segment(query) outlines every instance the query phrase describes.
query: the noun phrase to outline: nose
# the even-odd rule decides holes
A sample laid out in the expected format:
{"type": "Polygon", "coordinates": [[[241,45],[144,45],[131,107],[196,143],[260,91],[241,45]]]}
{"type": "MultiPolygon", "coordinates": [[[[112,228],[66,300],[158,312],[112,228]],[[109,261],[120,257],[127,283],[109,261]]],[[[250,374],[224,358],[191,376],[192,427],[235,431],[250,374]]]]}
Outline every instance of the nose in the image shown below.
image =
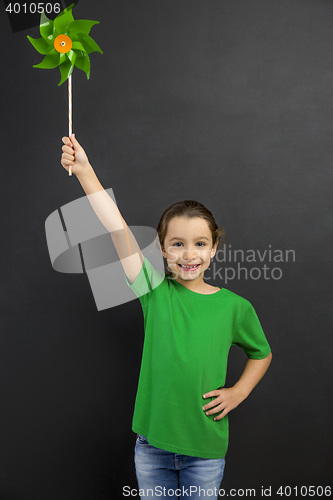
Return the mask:
{"type": "Polygon", "coordinates": [[[189,262],[197,258],[199,254],[198,250],[194,248],[184,248],[182,257],[184,261],[189,261],[189,262]]]}

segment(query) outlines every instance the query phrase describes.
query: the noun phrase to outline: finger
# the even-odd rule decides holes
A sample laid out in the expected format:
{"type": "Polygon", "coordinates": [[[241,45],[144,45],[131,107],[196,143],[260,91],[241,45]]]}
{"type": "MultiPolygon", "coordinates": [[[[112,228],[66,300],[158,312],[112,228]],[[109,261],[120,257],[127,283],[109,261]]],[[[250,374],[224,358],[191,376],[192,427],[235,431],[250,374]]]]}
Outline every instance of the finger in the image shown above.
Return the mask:
{"type": "Polygon", "coordinates": [[[63,153],[62,157],[67,160],[71,160],[69,161],[73,162],[75,161],[75,157],[72,155],[66,154],[68,153],[63,153]]]}
{"type": "Polygon", "coordinates": [[[227,415],[229,411],[225,409],[224,409],[221,414],[213,418],[215,419],[212,420],[217,421],[221,420],[224,416],[226,416],[227,415]]]}
{"type": "Polygon", "coordinates": [[[69,145],[69,146],[73,147],[73,145],[69,137],[64,137],[63,136],[62,141],[65,145],[69,145]]]}
{"type": "Polygon", "coordinates": [[[222,402],[223,401],[219,398],[217,398],[212,401],[204,405],[202,409],[205,411],[216,406],[217,404],[221,404],[222,402]]]}
{"type": "Polygon", "coordinates": [[[61,163],[64,166],[72,166],[74,165],[73,161],[66,159],[62,158],[61,163]]]}
{"type": "Polygon", "coordinates": [[[77,147],[80,147],[80,145],[75,136],[75,134],[72,134],[70,140],[71,138],[72,143],[77,147]]]}
{"type": "Polygon", "coordinates": [[[219,396],[217,395],[219,395],[218,391],[214,390],[204,394],[203,397],[205,399],[209,397],[219,396]]]}
{"type": "Polygon", "coordinates": [[[61,158],[64,160],[66,160],[72,162],[72,163],[75,162],[75,157],[74,155],[70,155],[66,153],[63,153],[61,158]]]}
{"type": "Polygon", "coordinates": [[[206,415],[208,416],[219,412],[223,410],[225,408],[221,405],[223,404],[221,402],[219,405],[214,408],[210,410],[205,412],[206,415]]]}
{"type": "Polygon", "coordinates": [[[72,147],[65,145],[62,148],[63,152],[70,154],[74,155],[72,154],[74,154],[74,149],[72,147]]]}

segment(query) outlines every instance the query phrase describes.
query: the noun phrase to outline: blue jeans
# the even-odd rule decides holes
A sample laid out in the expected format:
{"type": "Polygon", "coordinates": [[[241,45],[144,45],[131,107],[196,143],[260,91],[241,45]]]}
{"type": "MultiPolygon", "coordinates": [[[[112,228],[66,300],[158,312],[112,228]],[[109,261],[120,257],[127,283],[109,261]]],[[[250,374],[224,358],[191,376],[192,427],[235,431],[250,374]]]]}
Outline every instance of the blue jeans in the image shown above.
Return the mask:
{"type": "Polygon", "coordinates": [[[201,500],[204,498],[217,499],[220,485],[223,477],[225,462],[225,458],[215,459],[198,458],[174,453],[159,449],[149,444],[146,438],[138,433],[135,448],[135,461],[136,473],[139,489],[143,491],[142,499],[151,498],[155,499],[166,498],[169,500],[176,500],[187,498],[193,500],[201,500]]]}

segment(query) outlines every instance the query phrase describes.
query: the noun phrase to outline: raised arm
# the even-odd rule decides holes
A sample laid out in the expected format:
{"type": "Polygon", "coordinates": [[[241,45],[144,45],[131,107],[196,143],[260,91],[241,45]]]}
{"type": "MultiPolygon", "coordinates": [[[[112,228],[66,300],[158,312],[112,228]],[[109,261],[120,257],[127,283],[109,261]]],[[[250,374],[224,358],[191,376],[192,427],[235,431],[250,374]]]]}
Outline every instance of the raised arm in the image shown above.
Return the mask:
{"type": "Polygon", "coordinates": [[[70,138],[64,136],[62,140],[64,144],[61,162],[62,165],[67,171],[71,165],[73,174],[75,174],[87,196],[91,205],[101,222],[110,234],[123,267],[126,275],[131,284],[134,282],[141,269],[143,261],[143,255],[133,234],[127,225],[115,203],[102,186],[97,177],[95,172],[90,163],[84,150],[80,145],[73,134],[70,138]]]}

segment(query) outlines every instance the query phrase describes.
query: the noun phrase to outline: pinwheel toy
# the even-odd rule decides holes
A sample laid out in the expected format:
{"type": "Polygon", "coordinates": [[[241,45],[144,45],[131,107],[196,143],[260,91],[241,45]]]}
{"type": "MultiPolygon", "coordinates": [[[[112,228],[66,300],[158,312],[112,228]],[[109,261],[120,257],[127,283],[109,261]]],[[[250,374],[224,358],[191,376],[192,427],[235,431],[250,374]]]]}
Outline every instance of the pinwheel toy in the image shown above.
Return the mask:
{"type": "MultiPolygon", "coordinates": [[[[36,50],[41,54],[45,56],[41,63],[33,66],[34,68],[52,69],[59,67],[61,75],[59,86],[68,79],[68,102],[69,124],[69,138],[72,133],[72,73],[75,66],[85,72],[88,80],[90,77],[90,61],[89,54],[96,51],[103,53],[99,46],[89,35],[92,26],[99,23],[98,21],[84,20],[74,20],[72,12],[73,4],[59,13],[53,21],[47,18],[44,12],[41,14],[40,27],[41,38],[35,39],[29,36],[27,37],[36,50]]],[[[69,175],[72,175],[71,167],[69,167],[69,175]]]]}

